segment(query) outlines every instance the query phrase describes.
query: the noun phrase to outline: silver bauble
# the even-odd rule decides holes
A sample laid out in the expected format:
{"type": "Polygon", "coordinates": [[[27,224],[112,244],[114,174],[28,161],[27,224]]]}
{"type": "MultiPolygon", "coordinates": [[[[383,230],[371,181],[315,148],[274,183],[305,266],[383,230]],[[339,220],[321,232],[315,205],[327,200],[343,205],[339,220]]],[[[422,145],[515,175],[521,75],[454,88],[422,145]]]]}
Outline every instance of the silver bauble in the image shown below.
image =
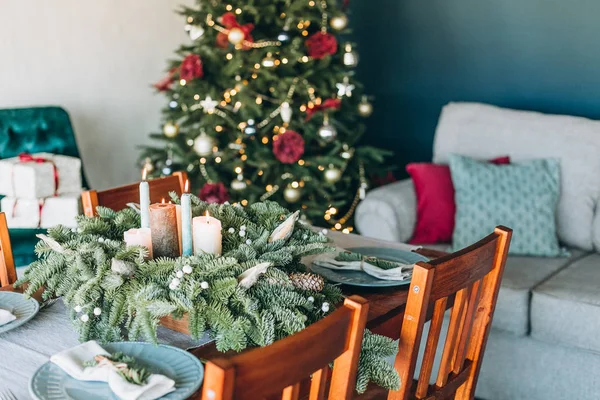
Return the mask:
{"type": "Polygon", "coordinates": [[[231,181],[231,189],[235,191],[241,191],[246,189],[247,187],[247,183],[243,180],[236,180],[238,179],[231,181]]]}
{"type": "Polygon", "coordinates": [[[327,142],[330,142],[334,140],[337,136],[337,132],[336,128],[332,125],[328,123],[326,123],[318,130],[318,134],[320,138],[327,142]]]}
{"type": "Polygon", "coordinates": [[[253,119],[249,119],[251,120],[248,120],[246,125],[243,130],[243,131],[246,135],[251,136],[255,134],[257,130],[256,129],[255,122],[253,119]]]}
{"type": "Polygon", "coordinates": [[[163,125],[163,133],[166,137],[171,138],[172,138],[176,137],[179,133],[179,126],[178,124],[171,121],[169,121],[163,125]]]}
{"type": "Polygon", "coordinates": [[[346,28],[348,24],[348,17],[344,14],[340,14],[340,15],[332,17],[330,21],[330,26],[335,30],[340,31],[346,28]]]}
{"type": "Polygon", "coordinates": [[[277,39],[279,41],[283,43],[284,43],[290,40],[290,36],[288,31],[289,30],[285,29],[280,33],[278,34],[277,39]]]}
{"type": "Polygon", "coordinates": [[[263,58],[262,63],[263,67],[268,68],[274,67],[275,65],[275,60],[272,55],[272,53],[268,52],[265,58],[263,58]]]}
{"type": "Polygon", "coordinates": [[[294,203],[300,200],[301,196],[301,192],[298,188],[294,188],[290,186],[284,190],[283,195],[285,200],[290,203],[294,203]]]}
{"type": "Polygon", "coordinates": [[[207,133],[203,132],[194,140],[193,148],[196,153],[201,156],[207,156],[211,154],[215,145],[214,139],[206,134],[207,133]]]}
{"type": "Polygon", "coordinates": [[[330,166],[329,168],[324,171],[324,177],[326,182],[331,184],[335,184],[336,183],[340,180],[342,176],[342,172],[340,169],[333,166],[330,166]]]}
{"type": "Polygon", "coordinates": [[[358,55],[356,52],[352,50],[352,46],[350,43],[346,43],[344,50],[343,61],[344,66],[353,67],[357,66],[358,62],[358,55]]]}

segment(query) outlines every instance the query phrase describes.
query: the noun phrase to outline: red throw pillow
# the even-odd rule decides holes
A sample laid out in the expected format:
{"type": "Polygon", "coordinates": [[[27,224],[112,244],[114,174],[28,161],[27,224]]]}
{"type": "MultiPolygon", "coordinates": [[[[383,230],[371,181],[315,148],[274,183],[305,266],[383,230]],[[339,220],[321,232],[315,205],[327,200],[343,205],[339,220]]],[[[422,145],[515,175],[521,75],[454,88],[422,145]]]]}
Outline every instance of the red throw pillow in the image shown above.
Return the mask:
{"type": "MultiPolygon", "coordinates": [[[[406,170],[412,178],[417,198],[417,223],[410,244],[423,244],[446,243],[451,242],[454,228],[456,210],[453,185],[449,166],[445,165],[428,163],[412,163],[407,165],[406,170]]],[[[500,165],[510,163],[510,157],[505,156],[493,159],[489,162],[500,165]]]]}

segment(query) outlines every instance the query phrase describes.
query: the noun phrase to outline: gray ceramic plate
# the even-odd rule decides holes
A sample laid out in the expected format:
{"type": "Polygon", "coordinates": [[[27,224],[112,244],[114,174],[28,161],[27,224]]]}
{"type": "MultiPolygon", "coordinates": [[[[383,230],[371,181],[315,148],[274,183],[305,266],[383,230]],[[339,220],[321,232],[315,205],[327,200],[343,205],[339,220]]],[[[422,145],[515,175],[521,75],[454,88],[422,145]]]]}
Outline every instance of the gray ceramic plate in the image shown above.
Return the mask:
{"type": "Polygon", "coordinates": [[[6,332],[22,325],[34,317],[39,310],[39,304],[34,298],[26,299],[24,295],[20,293],[8,292],[0,292],[0,308],[7,310],[17,317],[15,320],[0,327],[0,333],[6,332]]]}
{"type": "MultiPolygon", "coordinates": [[[[395,281],[383,280],[376,278],[361,271],[337,271],[317,266],[313,264],[310,268],[312,271],[324,277],[331,282],[354,286],[371,287],[390,287],[410,284],[410,279],[399,281],[395,281]]],[[[407,264],[413,264],[420,261],[429,261],[426,257],[416,253],[408,251],[388,248],[366,247],[358,247],[346,249],[350,251],[360,253],[367,256],[371,256],[387,260],[399,262],[407,264]]]]}
{"type": "MultiPolygon", "coordinates": [[[[171,346],[134,342],[124,342],[102,345],[109,353],[120,352],[133,357],[150,372],[164,375],[174,380],[176,390],[161,398],[171,400],[187,398],[197,391],[201,384],[204,373],[203,367],[199,360],[189,352],[171,346]]],[[[87,382],[75,380],[69,376],[55,364],[47,362],[36,371],[30,381],[29,391],[34,399],[43,400],[57,400],[61,399],[76,400],[83,400],[118,399],[109,388],[107,383],[101,382],[87,382]]]]}

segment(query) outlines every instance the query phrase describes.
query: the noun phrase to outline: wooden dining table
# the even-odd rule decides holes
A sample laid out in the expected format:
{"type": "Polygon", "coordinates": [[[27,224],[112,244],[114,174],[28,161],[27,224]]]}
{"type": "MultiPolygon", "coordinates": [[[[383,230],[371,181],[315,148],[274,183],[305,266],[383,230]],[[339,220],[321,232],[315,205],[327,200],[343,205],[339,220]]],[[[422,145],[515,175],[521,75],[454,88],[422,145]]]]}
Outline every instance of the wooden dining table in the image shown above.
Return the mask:
{"type": "MultiPolygon", "coordinates": [[[[369,310],[367,324],[367,328],[376,333],[398,340],[408,293],[408,285],[398,287],[378,288],[366,288],[350,286],[342,286],[343,295],[358,295],[364,297],[369,302],[369,310]]],[[[361,247],[374,247],[393,248],[408,251],[413,251],[423,255],[428,258],[436,258],[446,254],[440,251],[424,249],[405,244],[372,239],[353,234],[344,234],[337,232],[328,233],[336,246],[344,248],[361,247]]],[[[202,360],[209,360],[216,357],[223,356],[223,352],[217,351],[214,340],[197,347],[187,350],[202,360]]],[[[180,331],[185,331],[185,322],[173,321],[162,325],[180,331]],[[180,326],[169,326],[173,323],[180,326]]],[[[9,291],[22,292],[23,288],[15,288],[11,286],[1,287],[0,291],[9,291]]],[[[40,301],[41,291],[32,296],[40,301]]],[[[311,259],[307,258],[303,261],[310,266],[311,259]]]]}

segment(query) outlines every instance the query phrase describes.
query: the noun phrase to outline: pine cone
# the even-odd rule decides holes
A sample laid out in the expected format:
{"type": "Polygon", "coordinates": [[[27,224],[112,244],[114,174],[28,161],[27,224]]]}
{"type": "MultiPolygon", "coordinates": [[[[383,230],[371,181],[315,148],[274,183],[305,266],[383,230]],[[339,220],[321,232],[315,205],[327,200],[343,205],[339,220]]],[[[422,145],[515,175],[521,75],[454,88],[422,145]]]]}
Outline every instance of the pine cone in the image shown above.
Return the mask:
{"type": "Polygon", "coordinates": [[[319,292],[323,290],[324,284],[324,278],[318,275],[310,273],[293,273],[289,275],[291,282],[295,287],[301,290],[319,292]]]}

